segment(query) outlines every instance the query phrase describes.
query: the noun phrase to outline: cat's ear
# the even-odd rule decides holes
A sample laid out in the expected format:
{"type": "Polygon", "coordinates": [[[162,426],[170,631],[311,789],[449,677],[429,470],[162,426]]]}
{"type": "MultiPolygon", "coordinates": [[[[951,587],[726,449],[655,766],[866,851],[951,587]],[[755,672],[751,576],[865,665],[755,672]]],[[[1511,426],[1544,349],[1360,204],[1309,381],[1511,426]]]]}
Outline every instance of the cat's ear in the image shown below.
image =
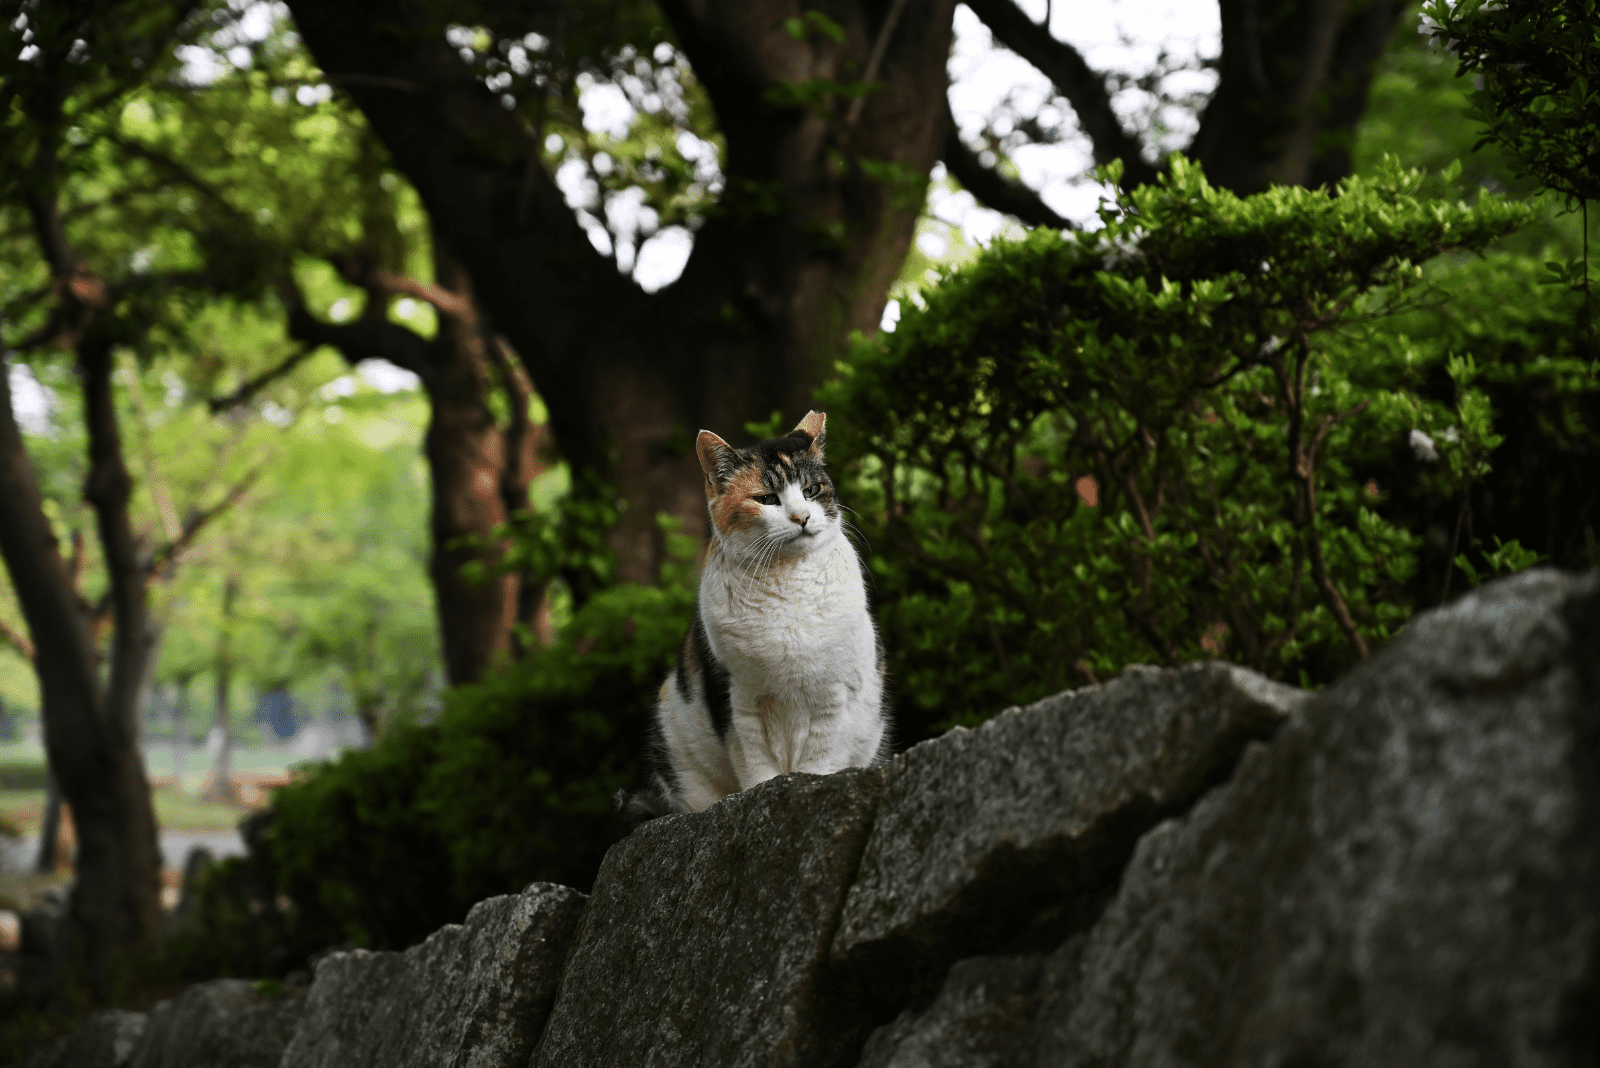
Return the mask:
{"type": "Polygon", "coordinates": [[[824,431],[825,419],[825,413],[811,410],[795,427],[791,434],[803,433],[812,439],[810,451],[819,456],[823,453],[825,435],[824,431]]]}
{"type": "Polygon", "coordinates": [[[719,436],[708,430],[700,430],[696,443],[696,451],[708,484],[718,492],[722,491],[728,480],[741,466],[735,450],[719,436]]]}

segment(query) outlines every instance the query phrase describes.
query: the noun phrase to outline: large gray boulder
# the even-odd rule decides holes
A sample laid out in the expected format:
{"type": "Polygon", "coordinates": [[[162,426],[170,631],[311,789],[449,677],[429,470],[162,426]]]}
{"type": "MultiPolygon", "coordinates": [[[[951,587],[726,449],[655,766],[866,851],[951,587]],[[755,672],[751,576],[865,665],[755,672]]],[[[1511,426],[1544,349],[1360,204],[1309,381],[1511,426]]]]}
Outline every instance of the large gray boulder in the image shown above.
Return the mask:
{"type": "Polygon", "coordinates": [[[1208,662],[1168,671],[1135,666],[1107,684],[1068,692],[999,715],[973,731],[957,730],[905,752],[889,767],[884,795],[833,945],[834,958],[847,970],[863,972],[884,996],[901,1001],[924,993],[960,957],[1003,947],[1031,927],[1030,940],[1058,941],[1093,918],[1145,830],[1192,805],[1197,796],[1229,774],[1249,741],[1271,737],[1306,694],[1232,665],[1208,662]]]}
{"type": "Polygon", "coordinates": [[[237,979],[221,979],[189,986],[178,998],[158,1004],[150,1011],[140,1037],[127,1062],[129,1068],[276,1068],[304,1005],[303,991],[269,996],[254,982],[237,979]]]}
{"type": "Polygon", "coordinates": [[[128,1068],[131,1056],[145,1029],[147,1018],[144,1013],[113,1010],[93,1014],[78,1031],[55,1040],[23,1062],[25,1068],[128,1068]]]}
{"type": "Polygon", "coordinates": [[[578,890],[537,882],[520,894],[492,898],[475,905],[463,924],[446,926],[404,953],[355,951],[331,954],[318,963],[302,1023],[282,1058],[282,1068],[524,1068],[549,1013],[561,967],[586,899],[578,890]]]}
{"type": "MultiPolygon", "coordinates": [[[[979,1057],[967,1064],[1168,1066],[1189,1065],[1593,1066],[1600,1051],[1600,574],[1580,578],[1542,570],[1494,584],[1417,618],[1373,659],[1305,705],[1270,745],[1251,745],[1231,782],[1142,838],[1110,904],[1092,928],[1052,951],[988,965],[1005,983],[1031,985],[1033,1008],[1007,1016],[1004,1061],[979,1057]]],[[[870,1065],[942,1064],[915,1058],[936,1039],[995,1027],[997,994],[979,991],[958,966],[928,1008],[908,1011],[872,1038],[870,1065]]]]}
{"type": "Polygon", "coordinates": [[[857,989],[831,975],[827,955],[846,890],[859,861],[882,783],[883,769],[851,769],[825,777],[788,775],[725,799],[705,812],[665,817],[645,824],[607,853],[563,976],[554,1009],[533,1063],[548,1068],[699,1065],[821,1068],[852,1057],[875,1019],[873,1008],[857,989]]]}

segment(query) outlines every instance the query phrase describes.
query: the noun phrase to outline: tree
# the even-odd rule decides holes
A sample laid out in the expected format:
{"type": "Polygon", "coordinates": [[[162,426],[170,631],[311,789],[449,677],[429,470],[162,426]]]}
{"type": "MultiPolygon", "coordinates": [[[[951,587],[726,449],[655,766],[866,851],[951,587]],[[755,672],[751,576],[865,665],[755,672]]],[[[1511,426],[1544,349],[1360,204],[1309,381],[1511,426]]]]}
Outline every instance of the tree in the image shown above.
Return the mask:
{"type": "Polygon", "coordinates": [[[137,171],[188,190],[262,251],[294,347],[278,361],[259,368],[235,368],[231,388],[212,403],[217,413],[260,402],[265,387],[300,368],[317,348],[329,345],[351,366],[383,359],[417,375],[433,410],[424,447],[431,473],[433,553],[430,562],[448,678],[457,683],[477,679],[493,660],[515,652],[516,623],[530,623],[540,607],[542,589],[494,566],[505,546],[495,533],[527,502],[529,483],[546,467],[537,454],[543,433],[529,418],[531,387],[475,304],[468,279],[392,171],[384,151],[349,106],[302,93],[309,62],[285,27],[274,26],[261,38],[242,34],[240,13],[219,7],[198,40],[216,56],[219,70],[203,82],[151,86],[141,98],[147,118],[124,126],[117,139],[137,171]],[[307,300],[307,266],[319,261],[338,276],[322,289],[346,289],[361,310],[351,317],[330,316],[326,301],[307,300]],[[436,329],[420,329],[392,314],[396,297],[425,302],[435,313],[436,329]],[[263,176],[256,161],[264,157],[280,162],[271,176],[263,176]],[[237,48],[247,51],[238,63],[222,58],[237,48]],[[432,282],[417,280],[431,268],[432,282]]]}
{"type": "Polygon", "coordinates": [[[159,931],[159,849],[139,742],[141,705],[159,632],[148,609],[148,594],[211,519],[235,500],[233,494],[180,520],[168,499],[163,507],[165,538],[141,538],[130,511],[136,485],[124,455],[124,422],[116,392],[118,354],[130,350],[143,359],[181,339],[199,301],[223,295],[249,298],[260,292],[249,250],[226,238],[208,244],[204,227],[187,231],[200,241],[173,241],[171,221],[182,214],[174,195],[158,184],[118,183],[113,131],[128,95],[138,84],[174,69],[173,50],[193,5],[134,1],[6,13],[0,149],[0,231],[6,238],[5,315],[26,328],[2,345],[0,374],[18,355],[38,362],[53,352],[70,352],[82,401],[83,499],[93,511],[105,592],[90,600],[80,585],[83,543],[64,560],[37,473],[16,422],[8,386],[0,401],[0,547],[33,643],[51,772],[73,811],[78,834],[77,881],[70,912],[76,954],[93,982],[104,982],[109,957],[149,942],[159,931]]]}
{"type": "MultiPolygon", "coordinates": [[[[953,3],[843,0],[803,11],[795,4],[666,0],[657,8],[626,3],[583,5],[373,4],[347,1],[290,4],[298,25],[327,79],[356,101],[473,279],[475,293],[511,343],[550,409],[554,439],[575,468],[598,470],[615,480],[629,506],[614,536],[623,578],[650,580],[662,549],[653,515],[665,510],[703,531],[699,471],[686,444],[696,426],[738,427],[778,409],[802,412],[853,330],[872,332],[909,242],[926,175],[941,154],[964,183],[991,202],[1032,221],[1061,222],[1026,189],[985,168],[949,131],[944,95],[953,3]],[[726,148],[721,193],[704,214],[683,276],[660,293],[644,294],[592,245],[556,185],[548,124],[575,112],[579,84],[598,75],[647,81],[681,54],[709,101],[726,148]]],[[[1222,185],[1249,193],[1273,181],[1322,183],[1348,172],[1350,139],[1371,72],[1400,11],[1397,0],[1331,5],[1294,0],[1269,5],[1233,0],[1223,4],[1224,47],[1219,82],[1192,151],[1222,185]]],[[[1122,159],[1130,183],[1148,179],[1156,169],[1112,111],[1106,85],[1074,49],[1048,35],[1008,0],[981,0],[972,7],[1000,39],[1048,74],[1075,109],[1101,160],[1122,159]]],[[[640,162],[668,169],[670,152],[640,162]]]]}
{"type": "Polygon", "coordinates": [[[90,624],[60,553],[13,414],[8,384],[0,392],[0,545],[34,642],[51,769],[73,809],[79,838],[78,885],[70,909],[82,956],[93,970],[114,950],[138,945],[157,933],[159,918],[159,852],[135,718],[151,645],[144,599],[147,578],[127,515],[131,478],[123,459],[112,390],[113,352],[118,343],[141,331],[139,307],[164,280],[144,277],[109,286],[81,258],[68,234],[60,200],[65,171],[83,164],[67,138],[163,59],[185,11],[165,5],[129,4],[113,18],[107,4],[29,12],[6,20],[30,36],[25,48],[6,47],[4,88],[0,90],[5,126],[4,201],[9,222],[25,211],[48,272],[49,318],[18,349],[56,341],[73,351],[82,385],[89,463],[83,494],[92,506],[109,577],[114,620],[108,669],[103,678],[90,624]]]}
{"type": "Polygon", "coordinates": [[[1530,176],[1582,210],[1582,258],[1572,263],[1550,262],[1554,280],[1583,291],[1591,346],[1595,341],[1595,323],[1588,263],[1588,203],[1600,199],[1600,37],[1600,4],[1595,0],[1557,0],[1526,9],[1482,0],[1433,0],[1424,7],[1423,32],[1444,43],[1460,60],[1458,76],[1475,75],[1477,83],[1470,95],[1474,117],[1483,125],[1481,144],[1496,143],[1506,151],[1521,174],[1530,176]]]}

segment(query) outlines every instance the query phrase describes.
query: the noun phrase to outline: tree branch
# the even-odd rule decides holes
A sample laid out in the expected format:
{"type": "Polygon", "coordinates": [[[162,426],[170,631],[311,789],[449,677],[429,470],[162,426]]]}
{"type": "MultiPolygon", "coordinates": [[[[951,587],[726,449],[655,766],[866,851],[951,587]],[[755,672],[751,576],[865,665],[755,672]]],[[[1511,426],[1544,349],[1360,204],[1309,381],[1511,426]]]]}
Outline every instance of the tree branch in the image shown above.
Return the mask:
{"type": "Polygon", "coordinates": [[[13,627],[4,620],[0,618],[0,640],[11,647],[26,659],[33,660],[35,655],[35,648],[33,643],[27,635],[13,627]]]}
{"type": "Polygon", "coordinates": [[[308,351],[325,344],[335,348],[351,367],[366,359],[384,359],[417,375],[426,384],[434,378],[434,371],[428,350],[428,342],[417,333],[383,318],[364,316],[353,322],[338,324],[325,322],[312,315],[302,303],[291,307],[289,319],[289,336],[308,345],[308,351]]]}
{"type": "Polygon", "coordinates": [[[1015,216],[1028,226],[1045,226],[1060,229],[1075,229],[1075,224],[1059,215],[1039,198],[1035,192],[1023,185],[1010,181],[993,169],[984,166],[974,153],[961,141],[952,118],[947,126],[941,158],[953,177],[987,207],[1015,216]]]}
{"type": "Polygon", "coordinates": [[[149,643],[146,624],[144,584],[128,507],[133,482],[124,462],[112,387],[113,341],[108,333],[96,330],[79,342],[77,353],[83,388],[84,421],[88,432],[90,461],[83,494],[95,512],[115,624],[105,705],[101,711],[103,726],[112,738],[130,738],[136,728],[134,716],[149,643]]]}
{"type": "MultiPolygon", "coordinates": [[[[206,525],[240,500],[260,477],[261,468],[252,468],[211,507],[193,511],[183,524],[178,534],[153,552],[139,565],[138,574],[145,587],[164,576],[196,539],[206,525]]],[[[109,590],[95,605],[92,611],[93,624],[97,629],[110,619],[115,610],[109,590]]]]}
{"type": "Polygon", "coordinates": [[[1102,165],[1118,159],[1124,163],[1123,185],[1131,187],[1154,182],[1158,170],[1143,159],[1141,142],[1124,130],[1112,107],[1103,78],[1094,72],[1074,47],[1053,37],[1047,27],[1035,23],[1011,0],[964,0],[990,29],[997,40],[1044,73],[1073,107],[1082,129],[1090,138],[1096,163],[1102,165]]]}
{"type": "Polygon", "coordinates": [[[253,379],[248,380],[230,393],[222,397],[211,399],[208,403],[209,411],[214,415],[239,407],[247,403],[262,389],[291,372],[318,348],[318,344],[304,343],[299,349],[277,365],[253,379]]]}
{"type": "Polygon", "coordinates": [[[374,33],[370,11],[361,6],[299,0],[291,6],[304,41],[323,70],[334,72],[415,188],[452,243],[472,264],[479,297],[498,309],[497,326],[508,334],[536,380],[547,366],[564,364],[581,348],[572,339],[585,319],[576,309],[620,308],[632,302],[634,289],[592,245],[541,160],[542,147],[458,57],[443,37],[443,22],[428,4],[408,3],[386,7],[382,31],[374,33]]]}

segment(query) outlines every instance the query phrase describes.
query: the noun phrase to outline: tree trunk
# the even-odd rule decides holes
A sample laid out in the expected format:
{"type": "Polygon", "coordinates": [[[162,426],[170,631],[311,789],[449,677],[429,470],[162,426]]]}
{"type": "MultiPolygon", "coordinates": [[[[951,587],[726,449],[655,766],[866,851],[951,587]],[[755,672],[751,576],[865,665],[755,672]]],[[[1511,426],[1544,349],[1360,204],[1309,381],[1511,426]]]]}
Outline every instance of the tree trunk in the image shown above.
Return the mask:
{"type": "Polygon", "coordinates": [[[448,251],[448,238],[434,229],[434,284],[425,285],[358,263],[339,264],[347,279],[367,289],[367,305],[357,322],[337,325],[315,319],[302,304],[291,311],[290,331],[300,341],[333,346],[352,367],[367,359],[384,359],[417,375],[430,401],[430,419],[423,448],[430,468],[432,548],[430,562],[447,677],[451,685],[476,681],[495,660],[518,653],[513,624],[531,624],[543,593],[514,574],[494,576],[506,547],[504,535],[495,532],[527,504],[530,482],[548,466],[538,455],[545,429],[530,422],[531,387],[526,377],[504,353],[502,344],[479,309],[468,274],[448,251]],[[432,302],[438,315],[439,329],[430,341],[388,319],[388,301],[402,291],[432,302]],[[498,393],[510,414],[502,427],[491,402],[498,393]]]}
{"type": "MultiPolygon", "coordinates": [[[[472,276],[477,299],[512,343],[550,409],[553,436],[576,470],[599,470],[617,483],[628,506],[614,537],[622,579],[652,580],[662,545],[654,519],[658,510],[681,516],[692,533],[705,529],[701,474],[687,442],[701,426],[736,436],[746,421],[802,414],[853,330],[876,331],[886,290],[904,260],[921,197],[905,194],[944,152],[972,182],[974,162],[944,137],[952,4],[946,0],[830,0],[817,6],[843,33],[790,36],[783,23],[798,10],[781,0],[661,0],[661,7],[715,108],[726,143],[726,192],[699,232],[682,278],[657,294],[643,294],[593,249],[543,164],[537,135],[480,83],[444,39],[444,15],[420,0],[297,0],[289,5],[312,55],[357,103],[472,276]],[[858,99],[791,108],[779,102],[788,89],[860,81],[883,84],[858,99]]],[[[1220,82],[1191,150],[1218,185],[1249,193],[1275,182],[1320,184],[1348,174],[1350,142],[1373,71],[1401,12],[1400,0],[1222,0],[1224,48],[1220,82]]],[[[1104,83],[1074,50],[1020,14],[1012,0],[985,0],[972,5],[1002,40],[1041,66],[1078,110],[1100,160],[1122,159],[1132,181],[1155,174],[1115,115],[1104,83]]],[[[1055,216],[1013,182],[974,182],[1038,222],[1055,216]]]]}
{"type": "Polygon", "coordinates": [[[103,687],[88,618],[61,557],[13,412],[4,359],[0,359],[0,516],[0,547],[37,651],[36,659],[49,764],[71,809],[77,834],[77,880],[70,911],[78,952],[94,980],[103,978],[102,965],[111,954],[148,943],[159,932],[159,854],[155,823],[142,757],[136,746],[137,706],[147,647],[142,583],[128,581],[137,568],[127,516],[128,474],[122,463],[111,393],[111,345],[105,338],[89,337],[78,345],[91,459],[85,494],[93,505],[117,603],[110,669],[103,687]]]}
{"type": "Polygon", "coordinates": [[[1205,112],[1189,154],[1201,163],[1212,183],[1242,194],[1257,193],[1272,184],[1329,185],[1350,174],[1354,130],[1366,105],[1374,64],[1385,50],[1406,5],[1398,0],[1221,0],[1223,46],[1218,87],[1205,112]]]}
{"type": "Polygon", "coordinates": [[[530,393],[525,378],[495,350],[498,343],[477,311],[468,275],[435,238],[434,284],[461,298],[465,307],[458,314],[444,315],[427,352],[432,371],[426,383],[432,413],[423,446],[430,466],[432,554],[430,568],[437,599],[439,623],[449,682],[456,684],[478,680],[496,659],[509,659],[517,650],[512,628],[526,610],[524,583],[516,573],[491,577],[507,545],[495,531],[527,504],[529,485],[540,469],[528,415],[530,393]],[[489,400],[499,389],[511,414],[506,427],[499,425],[489,400]],[[474,564],[487,573],[474,577],[463,570],[474,564]]]}
{"type": "Polygon", "coordinates": [[[214,755],[212,773],[212,798],[229,804],[237,799],[231,777],[231,754],[233,740],[231,724],[230,691],[233,679],[230,629],[234,608],[239,592],[239,582],[236,576],[229,575],[225,581],[221,610],[221,623],[217,643],[215,686],[215,705],[214,734],[216,751],[214,755]]]}
{"type": "Polygon", "coordinates": [[[36,856],[35,869],[37,873],[46,874],[54,872],[57,864],[57,840],[60,828],[62,799],[60,790],[53,772],[47,772],[46,800],[41,823],[39,844],[36,856]]]}
{"type": "Polygon", "coordinates": [[[737,437],[745,421],[802,414],[853,330],[875,331],[888,288],[904,260],[920,205],[920,182],[941,153],[953,0],[912,0],[904,5],[830,4],[825,12],[843,29],[842,42],[820,33],[796,41],[781,27],[790,5],[746,0],[663,3],[662,7],[714,104],[727,144],[725,208],[705,221],[682,278],[656,295],[644,294],[591,246],[540,160],[538,140],[460,63],[426,4],[305,1],[291,5],[305,39],[322,67],[347,87],[473,278],[475,294],[513,346],[549,407],[554,438],[576,471],[597,470],[614,479],[628,505],[614,538],[623,580],[653,581],[663,546],[654,516],[661,511],[683,517],[691,534],[705,530],[702,476],[686,441],[702,426],[737,437]],[[810,109],[782,106],[767,90],[815,81],[883,83],[856,109],[839,100],[810,109]]]}

